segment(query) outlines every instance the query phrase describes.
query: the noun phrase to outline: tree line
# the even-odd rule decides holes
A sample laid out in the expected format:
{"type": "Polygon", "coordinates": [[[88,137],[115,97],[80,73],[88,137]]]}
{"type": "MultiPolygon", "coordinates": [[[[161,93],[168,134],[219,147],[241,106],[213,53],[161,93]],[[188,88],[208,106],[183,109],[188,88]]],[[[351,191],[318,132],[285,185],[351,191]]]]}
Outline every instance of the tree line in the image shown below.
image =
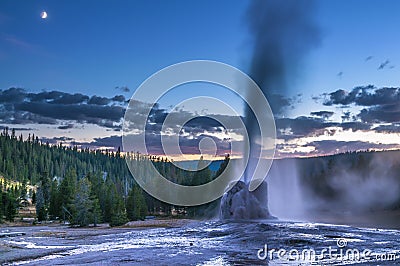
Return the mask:
{"type": "MultiPolygon", "coordinates": [[[[185,185],[197,185],[209,182],[218,175],[214,172],[207,167],[198,171],[186,171],[177,167],[165,158],[158,156],[143,155],[136,153],[121,154],[120,149],[113,151],[90,150],[89,148],[78,149],[78,146],[54,145],[42,142],[37,136],[30,135],[24,140],[22,134],[17,137],[14,130],[9,131],[6,127],[0,135],[0,175],[7,180],[17,182],[18,186],[13,188],[1,186],[0,218],[12,221],[16,215],[21,203],[29,198],[36,207],[37,221],[43,221],[49,219],[67,220],[73,224],[84,226],[104,222],[114,225],[119,225],[131,220],[143,219],[147,215],[169,215],[173,214],[185,216],[209,216],[217,207],[217,201],[205,205],[188,208],[180,206],[174,206],[160,201],[147,194],[137,185],[126,164],[126,156],[138,162],[137,167],[144,167],[139,163],[145,160],[151,161],[160,173],[174,182],[185,185]],[[35,186],[37,190],[26,190],[27,185],[35,186]]],[[[228,155],[221,167],[226,167],[229,157],[228,155]]]]}

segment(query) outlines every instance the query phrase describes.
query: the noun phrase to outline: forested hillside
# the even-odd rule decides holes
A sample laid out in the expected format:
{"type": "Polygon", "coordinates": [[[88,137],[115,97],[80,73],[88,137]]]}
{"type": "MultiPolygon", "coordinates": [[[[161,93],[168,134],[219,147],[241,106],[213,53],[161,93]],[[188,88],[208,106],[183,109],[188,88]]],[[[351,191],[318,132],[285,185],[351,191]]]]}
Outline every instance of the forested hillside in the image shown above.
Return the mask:
{"type": "MultiPolygon", "coordinates": [[[[79,151],[77,147],[56,146],[41,142],[37,136],[29,135],[25,141],[21,135],[17,137],[14,130],[4,129],[0,136],[0,175],[6,179],[1,185],[0,219],[14,220],[18,207],[24,202],[30,202],[36,206],[37,219],[40,221],[48,219],[68,219],[71,223],[81,225],[95,224],[101,222],[107,222],[113,225],[122,224],[129,220],[143,219],[146,214],[156,214],[169,215],[173,213],[183,215],[205,215],[204,210],[211,207],[215,207],[215,202],[205,206],[186,208],[174,206],[158,201],[144,192],[135,182],[126,166],[125,155],[121,155],[120,151],[115,152],[84,149],[79,151]],[[28,184],[36,186],[37,191],[27,189],[28,184]],[[9,186],[10,180],[17,181],[19,185],[9,186]]],[[[194,185],[208,182],[216,175],[207,168],[197,172],[185,171],[179,169],[163,158],[155,156],[132,155],[126,154],[134,159],[151,160],[159,170],[164,175],[175,182],[188,185],[194,185]]]]}
{"type": "Polygon", "coordinates": [[[22,135],[16,137],[13,129],[11,133],[5,128],[0,135],[0,172],[6,177],[21,182],[28,182],[32,184],[36,184],[44,174],[54,177],[58,177],[63,178],[69,169],[75,169],[77,176],[83,176],[90,172],[104,172],[116,183],[124,178],[131,176],[123,159],[118,152],[108,152],[96,151],[87,149],[79,152],[76,147],[68,147],[60,145],[56,146],[52,146],[47,143],[42,143],[37,136],[29,135],[27,139],[23,140],[22,135]]]}
{"type": "Polygon", "coordinates": [[[297,166],[301,184],[310,203],[316,208],[322,210],[337,210],[359,212],[400,209],[400,150],[375,152],[373,151],[355,152],[313,158],[295,159],[297,166]]]}

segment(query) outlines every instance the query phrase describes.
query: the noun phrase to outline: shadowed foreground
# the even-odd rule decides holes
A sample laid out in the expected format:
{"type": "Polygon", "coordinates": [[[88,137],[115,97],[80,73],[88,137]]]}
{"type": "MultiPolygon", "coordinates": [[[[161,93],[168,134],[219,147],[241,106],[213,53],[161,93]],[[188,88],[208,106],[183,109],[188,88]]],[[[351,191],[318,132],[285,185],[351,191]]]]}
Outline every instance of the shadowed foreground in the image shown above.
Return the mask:
{"type": "MultiPolygon", "coordinates": [[[[146,227],[139,225],[139,228],[71,228],[59,226],[11,227],[1,229],[1,231],[16,232],[24,232],[26,235],[0,239],[0,263],[7,263],[35,265],[78,264],[85,263],[91,265],[105,264],[170,265],[200,265],[267,264],[269,258],[261,261],[257,256],[257,251],[261,249],[267,244],[269,249],[296,249],[300,251],[306,249],[315,249],[317,256],[322,249],[331,247],[338,249],[337,244],[339,238],[347,244],[343,249],[356,249],[360,250],[369,249],[373,252],[370,258],[357,260],[346,258],[339,261],[326,256],[317,259],[317,264],[342,265],[345,259],[346,264],[385,265],[391,265],[400,259],[400,231],[394,230],[370,229],[360,229],[356,227],[310,223],[300,223],[277,221],[237,222],[229,222],[211,221],[207,222],[189,221],[179,223],[159,224],[160,227],[146,227]],[[376,258],[383,255],[390,257],[391,261],[382,261],[376,258]]],[[[279,258],[275,252],[269,263],[296,265],[307,265],[311,263],[310,259],[297,261],[287,257],[279,258]]]]}

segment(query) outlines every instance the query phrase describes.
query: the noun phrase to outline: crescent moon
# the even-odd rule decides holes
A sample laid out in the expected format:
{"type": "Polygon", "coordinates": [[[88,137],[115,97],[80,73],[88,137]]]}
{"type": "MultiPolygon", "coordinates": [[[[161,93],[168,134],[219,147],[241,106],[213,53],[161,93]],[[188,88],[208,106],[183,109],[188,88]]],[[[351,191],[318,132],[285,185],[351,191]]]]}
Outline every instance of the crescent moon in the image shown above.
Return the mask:
{"type": "Polygon", "coordinates": [[[42,19],[46,19],[48,15],[46,11],[42,11],[44,12],[41,12],[41,17],[42,19]]]}

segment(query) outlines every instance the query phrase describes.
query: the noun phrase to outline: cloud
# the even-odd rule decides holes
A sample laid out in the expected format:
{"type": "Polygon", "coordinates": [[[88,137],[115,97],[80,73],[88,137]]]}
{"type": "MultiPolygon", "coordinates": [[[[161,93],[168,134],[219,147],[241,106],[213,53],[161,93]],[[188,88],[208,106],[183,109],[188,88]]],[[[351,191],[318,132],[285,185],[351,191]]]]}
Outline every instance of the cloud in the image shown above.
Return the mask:
{"type": "Polygon", "coordinates": [[[123,104],[125,99],[122,95],[117,95],[111,98],[102,97],[94,95],[90,97],[80,93],[73,94],[59,91],[44,91],[37,93],[29,93],[25,90],[21,88],[11,88],[4,90],[0,90],[0,122],[10,124],[59,124],[64,121],[68,125],[62,124],[57,128],[62,129],[71,128],[70,124],[77,123],[89,123],[98,125],[103,127],[114,128],[120,127],[121,120],[125,111],[123,104]]]}
{"type": "Polygon", "coordinates": [[[387,125],[381,125],[374,128],[372,129],[377,132],[390,133],[400,133],[400,124],[398,123],[393,123],[395,124],[387,125]]]}
{"type": "Polygon", "coordinates": [[[310,114],[314,116],[320,117],[324,119],[327,119],[331,117],[334,113],[335,112],[329,111],[318,111],[316,112],[311,112],[310,114]]]}
{"type": "Polygon", "coordinates": [[[89,96],[78,93],[73,94],[65,93],[61,95],[61,97],[55,99],[50,103],[59,104],[77,104],[82,103],[88,100],[89,98],[89,96]]]}
{"type": "MultiPolygon", "coordinates": [[[[204,138],[210,138],[216,143],[217,151],[217,155],[223,155],[230,152],[230,141],[225,139],[221,139],[212,135],[202,134],[194,138],[190,136],[186,136],[182,135],[179,136],[179,147],[183,154],[200,154],[199,145],[200,141],[204,138]]],[[[117,150],[119,146],[122,150],[122,137],[117,135],[107,137],[99,138],[94,138],[94,140],[90,142],[76,142],[74,141],[70,144],[79,146],[83,148],[98,148],[103,147],[110,149],[117,150]]],[[[157,134],[153,134],[153,132],[146,132],[145,136],[146,140],[147,153],[155,155],[165,155],[161,141],[161,135],[157,134]]],[[[142,136],[138,135],[126,135],[126,141],[130,143],[136,143],[141,140],[142,136]]],[[[164,145],[168,145],[174,143],[172,136],[164,136],[164,145]]],[[[134,150],[127,150],[130,151],[136,151],[134,150]]]]}
{"type": "MultiPolygon", "coordinates": [[[[277,154],[284,154],[284,147],[298,155],[313,154],[322,154],[326,151],[332,152],[334,142],[313,142],[294,150],[291,146],[303,137],[332,136],[341,130],[364,131],[372,130],[376,132],[393,133],[399,132],[400,118],[400,89],[387,87],[379,88],[371,85],[356,87],[350,91],[340,90],[327,94],[324,104],[342,106],[352,105],[365,107],[358,114],[353,115],[349,112],[344,112],[342,116],[343,122],[336,122],[327,120],[333,116],[335,112],[323,110],[311,112],[309,116],[301,116],[294,118],[276,117],[277,136],[280,141],[286,140],[290,142],[281,144],[281,150],[277,154]]],[[[72,94],[55,90],[30,93],[21,88],[10,88],[6,90],[0,90],[0,124],[41,124],[56,125],[59,130],[67,130],[73,128],[75,123],[89,123],[116,130],[121,129],[122,119],[126,109],[125,104],[126,99],[122,94],[110,98],[98,96],[90,96],[78,93],[72,94]]],[[[150,154],[162,154],[161,137],[162,125],[168,115],[171,122],[166,129],[170,135],[179,134],[181,149],[184,153],[199,153],[198,146],[201,139],[207,137],[211,138],[215,141],[219,154],[229,153],[231,143],[239,139],[229,139],[229,133],[242,134],[241,129],[236,123],[237,117],[226,115],[216,115],[217,120],[182,110],[169,111],[159,106],[141,102],[132,102],[133,113],[132,120],[127,122],[130,129],[137,129],[138,121],[145,115],[145,111],[152,106],[145,133],[150,154]],[[229,132],[217,121],[226,121],[226,126],[233,128],[229,132]],[[181,121],[188,121],[182,128],[181,121]]],[[[51,143],[57,143],[61,141],[84,147],[106,147],[110,149],[117,149],[121,144],[121,137],[117,135],[103,138],[96,138],[88,142],[77,142],[72,139],[46,139],[51,143]]],[[[348,142],[347,146],[341,142],[337,142],[339,150],[370,148],[388,148],[393,147],[364,143],[348,142]]],[[[294,101],[283,96],[278,96],[282,105],[290,105],[294,101]]],[[[166,135],[166,141],[172,141],[172,137],[166,135]]],[[[132,137],[134,141],[138,141],[137,137],[132,137]]]]}
{"type": "Polygon", "coordinates": [[[396,104],[392,104],[388,105],[385,105],[362,109],[358,116],[363,122],[376,123],[387,123],[400,122],[400,105],[396,104]]]}
{"type": "MultiPolygon", "coordinates": [[[[362,86],[356,87],[349,92],[341,89],[331,93],[327,94],[328,98],[323,104],[327,106],[338,105],[340,106],[353,104],[357,106],[361,106],[365,107],[354,118],[366,123],[387,123],[400,122],[400,87],[387,87],[377,88],[371,85],[367,86],[362,86]]],[[[345,113],[342,117],[345,121],[350,119],[350,113],[345,113]]]]}
{"type": "Polygon", "coordinates": [[[119,102],[124,102],[126,101],[124,96],[122,95],[117,95],[112,98],[111,99],[112,101],[119,102]]]}
{"type": "Polygon", "coordinates": [[[293,105],[293,99],[288,98],[280,94],[274,94],[276,93],[268,95],[267,96],[268,100],[271,105],[271,109],[275,112],[274,113],[280,114],[286,110],[289,107],[293,105]]]}
{"type": "Polygon", "coordinates": [[[75,142],[72,144],[77,145],[84,147],[90,147],[95,148],[104,147],[111,148],[115,150],[117,150],[120,146],[122,150],[122,137],[117,135],[114,135],[112,136],[100,138],[93,138],[95,139],[91,142],[75,142]]]}
{"type": "Polygon", "coordinates": [[[100,97],[95,95],[93,96],[89,99],[88,104],[101,105],[108,105],[111,101],[110,99],[105,97],[100,97]]]}
{"type": "Polygon", "coordinates": [[[109,120],[114,122],[118,122],[122,117],[124,113],[124,108],[119,106],[104,106],[81,104],[61,104],[47,103],[27,102],[23,102],[15,105],[15,111],[25,111],[30,113],[39,115],[43,117],[46,117],[63,120],[74,120],[78,122],[88,122],[90,123],[99,119],[109,120]]]}
{"type": "Polygon", "coordinates": [[[355,104],[362,106],[374,106],[378,105],[399,104],[400,102],[400,88],[388,87],[384,87],[378,89],[372,86],[365,87],[361,87],[355,88],[361,91],[357,96],[355,100],[355,104]]]}
{"type": "Polygon", "coordinates": [[[324,129],[328,127],[335,126],[337,123],[329,123],[324,121],[324,119],[313,117],[309,117],[301,116],[296,118],[284,118],[276,119],[276,126],[278,130],[278,138],[289,139],[294,138],[298,138],[306,136],[317,133],[318,130],[324,129]]]}
{"type": "Polygon", "coordinates": [[[379,65],[378,70],[381,70],[388,66],[388,65],[390,62],[391,61],[387,60],[385,61],[379,65]]]}
{"type": "Polygon", "coordinates": [[[342,89],[340,89],[336,91],[328,94],[329,98],[330,99],[326,101],[325,100],[324,105],[328,106],[335,105],[348,105],[354,102],[356,95],[358,92],[358,90],[355,90],[355,89],[350,92],[348,92],[342,89]]]}
{"type": "Polygon", "coordinates": [[[55,100],[60,98],[64,95],[66,94],[66,93],[59,91],[43,91],[39,93],[31,93],[27,94],[25,93],[30,101],[39,102],[50,100],[55,100]]]}
{"type": "Polygon", "coordinates": [[[74,139],[74,138],[63,136],[61,137],[56,137],[50,138],[44,137],[40,138],[40,141],[43,143],[56,144],[60,143],[60,142],[64,143],[65,142],[69,143],[73,141],[74,139]]]}
{"type": "Polygon", "coordinates": [[[10,124],[33,124],[31,123],[38,124],[46,124],[53,125],[58,124],[58,123],[57,119],[52,118],[39,115],[27,112],[15,111],[13,112],[9,112],[9,116],[5,119],[2,119],[2,122],[10,124]]]}
{"type": "Polygon", "coordinates": [[[365,131],[371,129],[371,125],[370,124],[356,121],[352,121],[354,122],[344,122],[336,124],[345,130],[352,129],[352,131],[356,131],[363,130],[365,131]]]}
{"type": "Polygon", "coordinates": [[[9,88],[9,89],[2,91],[0,91],[0,104],[13,103],[15,103],[23,101],[26,96],[26,92],[21,88],[9,88]]]}
{"type": "Polygon", "coordinates": [[[9,130],[14,129],[16,131],[32,131],[36,129],[31,128],[19,127],[15,127],[11,128],[11,129],[7,126],[0,125],[0,130],[8,129],[9,130]]]}
{"type": "Polygon", "coordinates": [[[351,129],[353,132],[358,131],[366,131],[371,129],[371,124],[357,121],[349,122],[334,122],[326,121],[326,119],[319,117],[311,117],[301,116],[296,118],[282,118],[276,119],[277,135],[278,139],[288,140],[311,136],[317,136],[325,134],[331,135],[335,133],[337,129],[335,128],[342,128],[343,130],[347,130],[351,129]]]}
{"type": "Polygon", "coordinates": [[[126,86],[119,86],[115,87],[115,89],[120,90],[123,92],[130,92],[130,89],[126,86]]]}
{"type": "Polygon", "coordinates": [[[61,125],[56,128],[64,130],[73,128],[75,126],[72,124],[68,124],[64,125],[61,125]]]}
{"type": "Polygon", "coordinates": [[[368,142],[360,141],[347,141],[325,140],[320,141],[316,141],[308,143],[307,146],[311,146],[315,147],[314,153],[319,154],[324,154],[341,153],[351,151],[356,151],[372,149],[386,149],[399,148],[400,145],[396,144],[380,144],[368,142]]]}
{"type": "Polygon", "coordinates": [[[351,117],[351,112],[349,111],[345,111],[345,113],[344,111],[341,117],[343,122],[344,121],[349,121],[351,117]]]}

